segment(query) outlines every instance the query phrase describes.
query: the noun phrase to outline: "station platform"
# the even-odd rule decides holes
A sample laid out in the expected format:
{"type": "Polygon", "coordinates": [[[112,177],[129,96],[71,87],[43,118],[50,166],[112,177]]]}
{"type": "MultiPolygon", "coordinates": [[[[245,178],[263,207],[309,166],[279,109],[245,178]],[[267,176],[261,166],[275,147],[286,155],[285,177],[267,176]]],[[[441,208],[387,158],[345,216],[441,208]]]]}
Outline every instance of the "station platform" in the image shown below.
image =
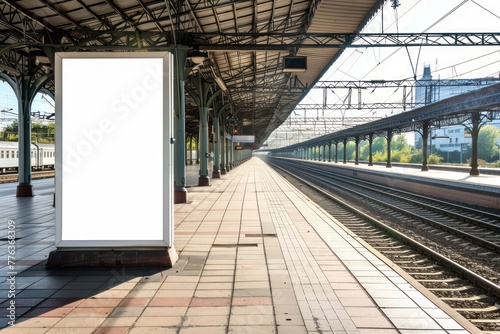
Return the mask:
{"type": "Polygon", "coordinates": [[[339,175],[343,175],[363,181],[367,181],[394,188],[444,200],[496,210],[500,210],[500,169],[488,168],[489,174],[484,173],[477,176],[469,175],[469,168],[463,168],[451,167],[449,171],[444,165],[430,165],[428,171],[421,171],[421,167],[415,164],[411,167],[403,164],[393,166],[389,168],[381,164],[370,166],[366,163],[361,163],[357,165],[353,162],[344,163],[313,160],[304,160],[288,158],[276,158],[280,159],[288,159],[301,164],[316,164],[322,170],[333,172],[339,175]]]}
{"type": "Polygon", "coordinates": [[[295,189],[281,176],[258,158],[254,157],[218,179],[212,179],[209,187],[197,187],[192,184],[197,178],[197,165],[188,166],[188,203],[175,205],[175,221],[174,244],[180,258],[172,268],[109,268],[47,269],[44,264],[48,255],[54,248],[54,210],[52,206],[53,179],[33,181],[36,196],[32,198],[16,198],[13,184],[0,184],[0,252],[4,258],[0,272],[0,323],[3,333],[139,334],[144,333],[212,334],[227,333],[273,333],[300,334],[304,333],[415,334],[473,333],[478,331],[440,301],[427,294],[420,285],[338,223],[335,219],[295,189]],[[7,266],[8,246],[6,241],[8,220],[16,221],[16,260],[14,269],[7,266]],[[15,300],[15,326],[9,326],[9,305],[15,300]],[[15,276],[15,298],[8,297],[13,272],[15,276]]]}

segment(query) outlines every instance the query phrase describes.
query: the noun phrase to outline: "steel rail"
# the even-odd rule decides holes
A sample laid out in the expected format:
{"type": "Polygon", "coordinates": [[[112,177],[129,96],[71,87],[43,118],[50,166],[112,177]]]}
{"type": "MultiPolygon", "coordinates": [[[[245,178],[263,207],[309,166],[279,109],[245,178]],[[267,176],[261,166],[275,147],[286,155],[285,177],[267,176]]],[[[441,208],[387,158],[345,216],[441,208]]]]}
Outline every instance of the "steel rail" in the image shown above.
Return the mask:
{"type": "Polygon", "coordinates": [[[500,286],[475,273],[461,265],[424,245],[416,241],[383,223],[359,210],[336,197],[326,190],[320,188],[316,185],[267,160],[267,163],[285,172],[290,173],[299,180],[348,210],[358,217],[363,219],[371,223],[395,238],[413,247],[424,254],[461,275],[477,286],[500,298],[500,286]]]}

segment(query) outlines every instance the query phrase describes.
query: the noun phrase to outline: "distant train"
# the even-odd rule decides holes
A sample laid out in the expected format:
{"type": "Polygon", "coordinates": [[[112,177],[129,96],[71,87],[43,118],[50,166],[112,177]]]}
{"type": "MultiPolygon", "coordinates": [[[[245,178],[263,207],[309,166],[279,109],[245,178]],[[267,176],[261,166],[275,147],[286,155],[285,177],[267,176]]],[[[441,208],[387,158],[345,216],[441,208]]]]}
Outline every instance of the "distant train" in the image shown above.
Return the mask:
{"type": "MultiPolygon", "coordinates": [[[[32,170],[34,171],[54,169],[55,163],[55,151],[54,144],[47,144],[31,143],[31,162],[32,170]]],[[[0,141],[0,174],[18,171],[18,161],[19,155],[18,142],[10,142],[0,141]]]]}

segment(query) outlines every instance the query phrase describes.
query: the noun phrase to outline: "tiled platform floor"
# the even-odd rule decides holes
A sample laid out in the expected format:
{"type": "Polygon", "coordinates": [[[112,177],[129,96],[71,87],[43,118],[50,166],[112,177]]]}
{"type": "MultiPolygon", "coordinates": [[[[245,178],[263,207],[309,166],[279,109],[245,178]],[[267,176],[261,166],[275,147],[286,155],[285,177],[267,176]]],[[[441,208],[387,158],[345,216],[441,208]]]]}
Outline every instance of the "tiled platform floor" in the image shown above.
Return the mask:
{"type": "Polygon", "coordinates": [[[142,333],[216,334],[223,333],[364,333],[369,334],[416,333],[465,333],[469,332],[421,293],[341,226],[333,218],[291,187],[284,179],[257,158],[253,158],[222,177],[211,181],[211,187],[189,187],[189,204],[175,204],[175,245],[180,257],[174,268],[152,268],[46,269],[43,262],[54,247],[54,218],[50,182],[46,180],[35,184],[37,195],[33,198],[16,198],[8,193],[8,185],[0,185],[0,207],[1,237],[5,237],[8,219],[16,222],[16,280],[16,326],[8,327],[9,292],[7,258],[8,244],[0,240],[0,253],[3,258],[0,274],[3,278],[0,288],[0,323],[5,333],[133,334],[142,333]]]}

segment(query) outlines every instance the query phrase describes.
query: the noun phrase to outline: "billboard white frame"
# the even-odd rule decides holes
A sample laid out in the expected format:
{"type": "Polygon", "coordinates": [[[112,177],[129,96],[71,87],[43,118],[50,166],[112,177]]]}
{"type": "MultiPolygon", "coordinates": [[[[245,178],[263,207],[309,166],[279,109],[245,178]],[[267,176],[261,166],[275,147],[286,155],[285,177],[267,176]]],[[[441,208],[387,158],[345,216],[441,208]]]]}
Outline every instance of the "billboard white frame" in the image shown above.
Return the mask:
{"type": "Polygon", "coordinates": [[[63,52],[55,54],[56,142],[56,248],[147,248],[156,247],[168,248],[173,246],[173,149],[172,145],[173,105],[173,58],[170,52],[121,53],[115,52],[63,52]]]}

